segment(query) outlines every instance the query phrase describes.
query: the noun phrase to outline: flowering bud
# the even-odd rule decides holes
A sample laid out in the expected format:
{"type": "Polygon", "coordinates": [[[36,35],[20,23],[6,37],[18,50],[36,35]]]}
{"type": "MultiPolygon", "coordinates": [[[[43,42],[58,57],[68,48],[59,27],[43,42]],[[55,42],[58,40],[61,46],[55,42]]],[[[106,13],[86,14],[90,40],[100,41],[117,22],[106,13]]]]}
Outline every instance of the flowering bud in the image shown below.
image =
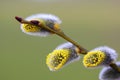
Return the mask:
{"type": "Polygon", "coordinates": [[[63,44],[59,46],[51,53],[47,56],[46,63],[49,68],[51,71],[55,71],[60,69],[67,64],[73,62],[77,60],[79,60],[80,56],[78,55],[76,49],[75,51],[75,46],[70,43],[67,43],[63,44]]]}
{"type": "Polygon", "coordinates": [[[94,49],[90,51],[84,56],[83,63],[85,67],[90,67],[103,66],[107,66],[111,63],[115,61],[116,61],[117,55],[116,51],[111,48],[110,48],[106,46],[102,46],[104,47],[99,47],[94,49]]]}
{"type": "MultiPolygon", "coordinates": [[[[114,69],[110,67],[104,67],[101,71],[99,75],[99,79],[102,80],[120,80],[120,72],[119,72],[114,69]]],[[[116,64],[120,69],[120,62],[117,62],[116,64]]]]}
{"type": "Polygon", "coordinates": [[[37,21],[37,25],[39,21],[40,26],[38,26],[30,24],[23,24],[25,23],[21,24],[21,28],[24,33],[31,35],[42,36],[46,36],[54,33],[52,32],[51,32],[48,30],[42,27],[45,26],[46,26],[52,29],[52,30],[59,31],[60,30],[60,26],[59,28],[61,21],[57,16],[56,16],[49,14],[35,14],[37,15],[33,15],[26,18],[25,20],[30,21],[32,23],[36,24],[37,21]]]}

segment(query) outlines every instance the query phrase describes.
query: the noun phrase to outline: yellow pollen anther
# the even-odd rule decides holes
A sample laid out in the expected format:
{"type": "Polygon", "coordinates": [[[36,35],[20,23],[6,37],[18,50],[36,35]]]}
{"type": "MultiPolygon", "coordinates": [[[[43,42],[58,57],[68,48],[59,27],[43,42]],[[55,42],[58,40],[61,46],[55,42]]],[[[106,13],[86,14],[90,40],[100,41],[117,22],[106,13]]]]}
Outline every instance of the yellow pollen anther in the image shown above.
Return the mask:
{"type": "Polygon", "coordinates": [[[22,24],[22,26],[25,32],[36,32],[40,31],[41,28],[30,24],[22,24]]]}
{"type": "Polygon", "coordinates": [[[50,69],[50,70],[54,71],[60,69],[63,65],[64,67],[64,65],[68,60],[70,52],[68,49],[62,49],[58,50],[55,50],[47,56],[46,63],[50,69]]]}
{"type": "Polygon", "coordinates": [[[59,29],[60,31],[60,25],[57,23],[55,23],[54,26],[54,30],[58,31],[59,29]]]}
{"type": "Polygon", "coordinates": [[[104,52],[100,51],[91,51],[89,52],[84,56],[83,63],[85,67],[94,67],[99,65],[102,64],[105,59],[106,56],[104,52]]]}

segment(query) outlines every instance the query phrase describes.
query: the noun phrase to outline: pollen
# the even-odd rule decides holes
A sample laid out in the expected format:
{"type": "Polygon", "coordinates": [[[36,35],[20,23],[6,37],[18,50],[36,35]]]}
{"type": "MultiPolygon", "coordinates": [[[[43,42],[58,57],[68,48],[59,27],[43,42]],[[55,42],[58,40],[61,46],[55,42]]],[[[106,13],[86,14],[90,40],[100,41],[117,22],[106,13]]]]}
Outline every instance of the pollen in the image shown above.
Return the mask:
{"type": "Polygon", "coordinates": [[[60,25],[57,23],[55,23],[54,26],[54,30],[58,31],[59,29],[60,31],[60,25]]]}
{"type": "Polygon", "coordinates": [[[22,24],[22,26],[25,32],[36,32],[40,31],[41,28],[33,25],[27,24],[22,24]]]}
{"type": "Polygon", "coordinates": [[[95,67],[102,64],[104,61],[106,57],[105,53],[101,51],[91,51],[89,52],[85,55],[83,59],[83,63],[85,67],[95,67]]]}
{"type": "Polygon", "coordinates": [[[70,52],[68,49],[62,49],[58,50],[55,50],[47,56],[46,63],[51,71],[54,71],[59,69],[68,61],[70,52]]]}

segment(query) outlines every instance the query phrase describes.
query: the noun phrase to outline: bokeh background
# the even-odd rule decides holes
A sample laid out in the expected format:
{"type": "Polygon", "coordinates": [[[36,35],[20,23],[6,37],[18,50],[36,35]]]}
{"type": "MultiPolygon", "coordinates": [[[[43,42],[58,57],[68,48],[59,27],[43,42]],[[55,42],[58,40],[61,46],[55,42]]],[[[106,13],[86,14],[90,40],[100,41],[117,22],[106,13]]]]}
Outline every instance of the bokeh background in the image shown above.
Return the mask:
{"type": "MultiPolygon", "coordinates": [[[[63,43],[66,42],[66,41],[59,37],[55,35],[46,37],[45,38],[41,37],[31,36],[24,34],[20,29],[20,24],[13,18],[16,16],[20,16],[24,18],[33,14],[40,13],[50,13],[59,16],[62,21],[61,28],[67,35],[76,41],[85,48],[89,50],[99,46],[105,45],[109,46],[113,48],[120,54],[120,1],[118,0],[0,0],[0,80],[75,80],[86,80],[90,79],[94,80],[98,80],[98,76],[101,69],[102,68],[92,69],[87,69],[83,66],[82,61],[82,54],[80,61],[72,63],[58,71],[54,72],[49,71],[45,61],[47,54],[51,52],[54,48],[63,43]]],[[[118,60],[120,60],[119,58],[118,56],[118,60]]]]}

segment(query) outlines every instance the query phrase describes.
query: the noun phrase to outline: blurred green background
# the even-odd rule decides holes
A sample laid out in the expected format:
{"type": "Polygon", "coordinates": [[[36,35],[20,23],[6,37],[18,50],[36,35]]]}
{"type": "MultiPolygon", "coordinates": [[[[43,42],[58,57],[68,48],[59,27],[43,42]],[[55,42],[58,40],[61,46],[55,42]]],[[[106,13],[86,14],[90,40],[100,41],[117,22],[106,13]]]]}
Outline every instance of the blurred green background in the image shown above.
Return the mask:
{"type": "Polygon", "coordinates": [[[120,42],[119,44],[120,38],[120,1],[118,0],[65,0],[1,0],[0,3],[0,80],[75,80],[87,80],[91,79],[94,80],[98,80],[99,70],[100,72],[101,68],[95,69],[87,69],[83,66],[82,61],[82,56],[80,61],[72,63],[58,71],[54,72],[49,71],[45,61],[47,54],[51,52],[54,48],[63,43],[66,42],[66,41],[56,35],[43,38],[43,37],[30,36],[23,33],[20,29],[20,24],[13,18],[16,16],[20,16],[24,18],[30,15],[38,13],[50,13],[59,16],[62,21],[61,27],[64,32],[73,39],[75,40],[81,45],[87,49],[90,50],[96,47],[104,45],[107,45],[113,48],[119,53],[120,53],[120,42]]]}

